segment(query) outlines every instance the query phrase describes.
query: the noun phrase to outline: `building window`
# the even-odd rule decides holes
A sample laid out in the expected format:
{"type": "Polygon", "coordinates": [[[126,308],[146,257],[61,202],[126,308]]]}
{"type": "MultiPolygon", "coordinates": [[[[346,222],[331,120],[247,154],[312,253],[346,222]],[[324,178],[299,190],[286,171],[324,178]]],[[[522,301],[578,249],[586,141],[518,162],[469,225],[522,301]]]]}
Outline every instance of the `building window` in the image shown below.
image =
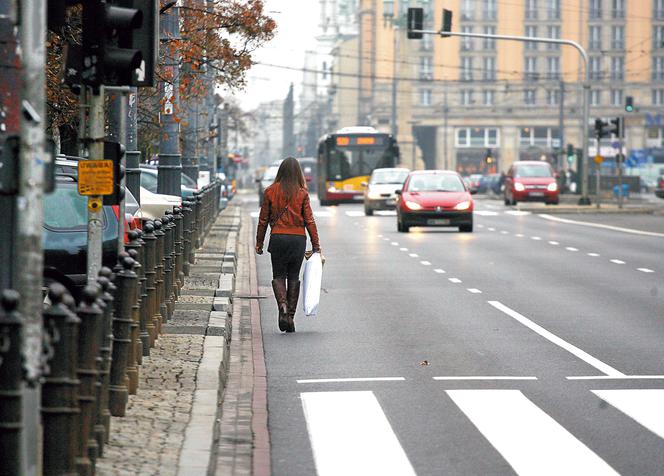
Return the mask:
{"type": "Polygon", "coordinates": [[[664,26],[659,25],[653,27],[653,49],[660,49],[664,48],[664,26]]]}
{"type": "MultiPolygon", "coordinates": [[[[464,51],[468,51],[473,49],[473,38],[463,37],[461,37],[461,50],[464,51]]],[[[461,27],[461,31],[462,33],[466,33],[468,34],[473,33],[473,27],[471,26],[463,26],[461,27]]],[[[425,35],[428,36],[430,35],[425,35]]]]}
{"type": "Polygon", "coordinates": [[[656,89],[652,90],[652,104],[655,105],[664,105],[664,89],[656,89]]]}
{"type": "Polygon", "coordinates": [[[601,103],[601,96],[602,91],[598,90],[591,90],[590,95],[590,102],[591,106],[599,106],[601,103]]]}
{"type": "Polygon", "coordinates": [[[474,147],[482,148],[487,147],[500,147],[500,136],[498,128],[474,127],[471,128],[460,128],[456,130],[455,137],[455,144],[456,148],[474,147]]]}
{"type": "Polygon", "coordinates": [[[547,67],[548,79],[555,80],[559,79],[560,75],[560,57],[547,57],[547,67]]]}
{"type": "Polygon", "coordinates": [[[617,50],[624,50],[624,26],[612,26],[612,49],[617,50]]]}
{"type": "Polygon", "coordinates": [[[420,47],[422,51],[431,51],[433,48],[433,36],[431,35],[424,35],[420,43],[420,47]]]}
{"type": "Polygon", "coordinates": [[[471,81],[473,78],[473,58],[465,56],[461,58],[461,80],[466,81],[471,81]]]}
{"type": "Polygon", "coordinates": [[[419,92],[419,102],[420,106],[431,106],[432,104],[432,90],[430,89],[421,89],[419,92]]]}
{"type": "Polygon", "coordinates": [[[560,101],[560,90],[556,89],[557,90],[547,90],[547,105],[552,106],[559,105],[560,101]]]}
{"type": "Polygon", "coordinates": [[[654,0],[653,3],[653,14],[654,18],[659,19],[664,19],[664,0],[654,0]]]}
{"type": "Polygon", "coordinates": [[[473,90],[469,89],[464,89],[462,90],[461,91],[461,104],[464,105],[470,105],[474,104],[473,95],[473,90]]]}
{"type": "Polygon", "coordinates": [[[494,103],[494,91],[492,90],[483,90],[483,105],[486,106],[492,106],[494,103]]]}
{"type": "Polygon", "coordinates": [[[547,16],[549,20],[556,20],[560,19],[560,0],[547,0],[547,16]]]}
{"type": "MultiPolygon", "coordinates": [[[[484,50],[496,50],[496,40],[491,38],[484,38],[483,41],[483,46],[484,50]]],[[[496,26],[485,26],[483,30],[483,34],[496,35],[496,26]]]]}
{"type": "Polygon", "coordinates": [[[496,6],[496,0],[483,0],[483,20],[496,20],[497,15],[496,6]]]}
{"type": "Polygon", "coordinates": [[[534,89],[528,89],[524,90],[524,104],[528,106],[534,106],[536,103],[536,90],[534,89]]]}
{"type": "Polygon", "coordinates": [[[420,80],[433,80],[432,73],[432,58],[428,56],[421,56],[420,61],[419,70],[420,80]]]}
{"type": "Polygon", "coordinates": [[[612,3],[612,18],[617,19],[621,19],[625,17],[625,1],[623,0],[613,0],[612,3]]]}
{"type": "Polygon", "coordinates": [[[613,89],[610,91],[611,97],[611,105],[614,106],[622,106],[623,104],[623,90],[621,89],[613,89]]]}
{"type": "Polygon", "coordinates": [[[590,19],[601,19],[602,15],[602,11],[601,6],[602,0],[590,0],[589,5],[589,15],[590,19]]]}
{"type": "Polygon", "coordinates": [[[589,59],[589,66],[591,79],[598,80],[602,79],[602,56],[591,56],[589,59]]]}
{"type": "Polygon", "coordinates": [[[472,20],[473,18],[473,12],[475,9],[474,0],[463,0],[461,7],[461,19],[464,20],[472,20]]]}
{"type": "Polygon", "coordinates": [[[654,81],[659,81],[664,80],[664,57],[657,56],[653,58],[652,78],[654,81]]]}
{"type": "Polygon", "coordinates": [[[589,49],[594,50],[601,50],[601,26],[594,25],[589,27],[589,49]]]}
{"type": "MultiPolygon", "coordinates": [[[[525,30],[525,36],[528,37],[537,37],[538,33],[537,32],[537,26],[533,25],[526,25],[525,30]]],[[[525,49],[528,50],[537,50],[538,48],[538,43],[534,42],[525,42],[525,49]]]]}
{"type": "Polygon", "coordinates": [[[624,80],[624,57],[611,57],[611,80],[624,80]]]}
{"type": "Polygon", "coordinates": [[[496,80],[496,60],[494,56],[490,57],[483,57],[483,80],[496,80]]]}
{"type": "Polygon", "coordinates": [[[525,18],[528,20],[533,20],[537,19],[537,0],[526,0],[525,11],[525,18]]]}
{"type": "MultiPolygon", "coordinates": [[[[560,26],[548,26],[547,30],[548,36],[548,38],[556,39],[560,39],[560,26]]],[[[552,50],[559,50],[560,48],[560,44],[554,44],[551,43],[547,44],[547,49],[552,50]]]]}
{"type": "Polygon", "coordinates": [[[531,81],[535,81],[539,79],[539,76],[537,70],[537,57],[533,56],[527,56],[525,59],[525,79],[531,81]]]}
{"type": "Polygon", "coordinates": [[[559,128],[545,127],[539,127],[524,127],[520,128],[520,135],[519,140],[520,146],[531,147],[529,146],[552,147],[559,147],[560,142],[559,138],[560,136],[560,132],[559,128]]]}

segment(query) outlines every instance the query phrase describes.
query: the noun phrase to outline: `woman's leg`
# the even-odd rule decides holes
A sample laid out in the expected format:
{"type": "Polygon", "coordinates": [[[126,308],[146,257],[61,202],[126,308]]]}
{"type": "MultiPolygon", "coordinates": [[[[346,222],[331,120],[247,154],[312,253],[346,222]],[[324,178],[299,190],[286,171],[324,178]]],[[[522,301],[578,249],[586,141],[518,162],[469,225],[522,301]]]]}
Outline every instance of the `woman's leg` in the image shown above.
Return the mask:
{"type": "Polygon", "coordinates": [[[284,240],[280,237],[283,235],[272,235],[270,238],[269,252],[270,250],[273,273],[272,285],[279,312],[278,326],[281,331],[288,331],[288,302],[286,280],[288,273],[288,248],[284,246],[284,240]]]}
{"type": "Polygon", "coordinates": [[[300,288],[300,284],[299,275],[306,247],[306,238],[303,236],[294,236],[291,242],[287,272],[288,285],[287,292],[288,316],[288,332],[295,332],[294,318],[296,311],[299,298],[300,288]]]}

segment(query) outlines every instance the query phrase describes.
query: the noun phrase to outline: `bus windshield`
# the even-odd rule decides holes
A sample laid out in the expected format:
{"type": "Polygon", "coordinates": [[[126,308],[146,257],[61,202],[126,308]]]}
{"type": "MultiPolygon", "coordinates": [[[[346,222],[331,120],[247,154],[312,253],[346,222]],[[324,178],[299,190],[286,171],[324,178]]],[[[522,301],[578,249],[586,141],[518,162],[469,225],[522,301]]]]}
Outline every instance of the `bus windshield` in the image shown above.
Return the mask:
{"type": "Polygon", "coordinates": [[[361,176],[370,175],[374,169],[384,167],[389,167],[393,165],[394,159],[394,154],[389,148],[367,147],[358,146],[356,147],[335,147],[330,150],[328,165],[328,180],[343,180],[354,177],[361,176]]]}

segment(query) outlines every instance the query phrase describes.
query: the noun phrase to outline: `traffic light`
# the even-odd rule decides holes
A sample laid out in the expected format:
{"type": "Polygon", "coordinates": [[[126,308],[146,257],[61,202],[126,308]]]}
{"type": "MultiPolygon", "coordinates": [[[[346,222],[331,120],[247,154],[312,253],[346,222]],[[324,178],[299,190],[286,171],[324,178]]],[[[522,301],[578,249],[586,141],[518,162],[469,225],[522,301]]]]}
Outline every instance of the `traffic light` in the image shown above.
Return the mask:
{"type": "Polygon", "coordinates": [[[408,8],[407,15],[407,39],[423,39],[423,34],[412,30],[423,30],[424,24],[424,12],[423,8],[408,8]]]}
{"type": "Polygon", "coordinates": [[[601,119],[595,119],[595,135],[597,139],[611,136],[611,134],[618,135],[620,127],[621,118],[615,118],[608,121],[604,121],[601,119]]]}
{"type": "Polygon", "coordinates": [[[134,48],[134,31],[142,27],[143,21],[143,13],[140,9],[118,6],[117,2],[109,2],[102,0],[94,0],[83,3],[83,31],[82,64],[80,74],[80,79],[82,83],[93,87],[97,87],[103,84],[120,86],[131,85],[137,69],[141,67],[143,59],[141,51],[134,48]]]}
{"type": "Polygon", "coordinates": [[[626,98],[625,107],[625,111],[629,113],[634,112],[634,101],[632,96],[627,96],[626,98]]]}
{"type": "Polygon", "coordinates": [[[443,9],[443,19],[441,32],[440,36],[443,37],[449,37],[450,35],[449,34],[445,34],[445,32],[451,32],[452,26],[452,11],[447,9],[443,9]]]}
{"type": "Polygon", "coordinates": [[[574,161],[576,159],[575,150],[573,144],[567,144],[567,153],[566,151],[567,162],[571,165],[574,161]]]}
{"type": "Polygon", "coordinates": [[[159,7],[160,3],[159,0],[118,0],[117,2],[120,7],[132,8],[140,11],[142,15],[142,26],[133,31],[132,40],[130,48],[141,51],[142,61],[140,67],[133,72],[131,86],[142,87],[153,87],[156,85],[155,72],[158,60],[159,48],[159,7]]]}
{"type": "Polygon", "coordinates": [[[485,157],[485,161],[487,165],[490,165],[494,163],[494,158],[491,149],[486,149],[485,157]]]}
{"type": "Polygon", "coordinates": [[[122,159],[125,154],[125,147],[121,144],[116,142],[106,141],[104,143],[104,160],[109,160],[113,161],[113,175],[114,185],[112,194],[103,196],[103,205],[119,205],[124,198],[125,194],[125,189],[122,183],[125,176],[125,168],[122,164],[122,159]]]}

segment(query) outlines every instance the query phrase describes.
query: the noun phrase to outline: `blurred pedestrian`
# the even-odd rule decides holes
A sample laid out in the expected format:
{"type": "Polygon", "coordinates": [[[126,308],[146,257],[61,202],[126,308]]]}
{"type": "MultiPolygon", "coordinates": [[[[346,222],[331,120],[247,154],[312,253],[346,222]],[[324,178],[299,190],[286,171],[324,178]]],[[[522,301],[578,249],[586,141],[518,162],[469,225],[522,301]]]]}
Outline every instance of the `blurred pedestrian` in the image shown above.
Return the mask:
{"type": "Polygon", "coordinates": [[[289,157],[281,163],[273,184],[266,188],[260,212],[256,238],[256,254],[262,254],[268,223],[271,229],[268,250],[271,255],[273,275],[272,285],[278,307],[279,315],[278,325],[281,331],[295,332],[294,318],[299,297],[300,285],[299,275],[305,252],[306,244],[305,227],[311,240],[313,252],[320,252],[319,239],[304,175],[299,163],[295,158],[289,157]]]}

